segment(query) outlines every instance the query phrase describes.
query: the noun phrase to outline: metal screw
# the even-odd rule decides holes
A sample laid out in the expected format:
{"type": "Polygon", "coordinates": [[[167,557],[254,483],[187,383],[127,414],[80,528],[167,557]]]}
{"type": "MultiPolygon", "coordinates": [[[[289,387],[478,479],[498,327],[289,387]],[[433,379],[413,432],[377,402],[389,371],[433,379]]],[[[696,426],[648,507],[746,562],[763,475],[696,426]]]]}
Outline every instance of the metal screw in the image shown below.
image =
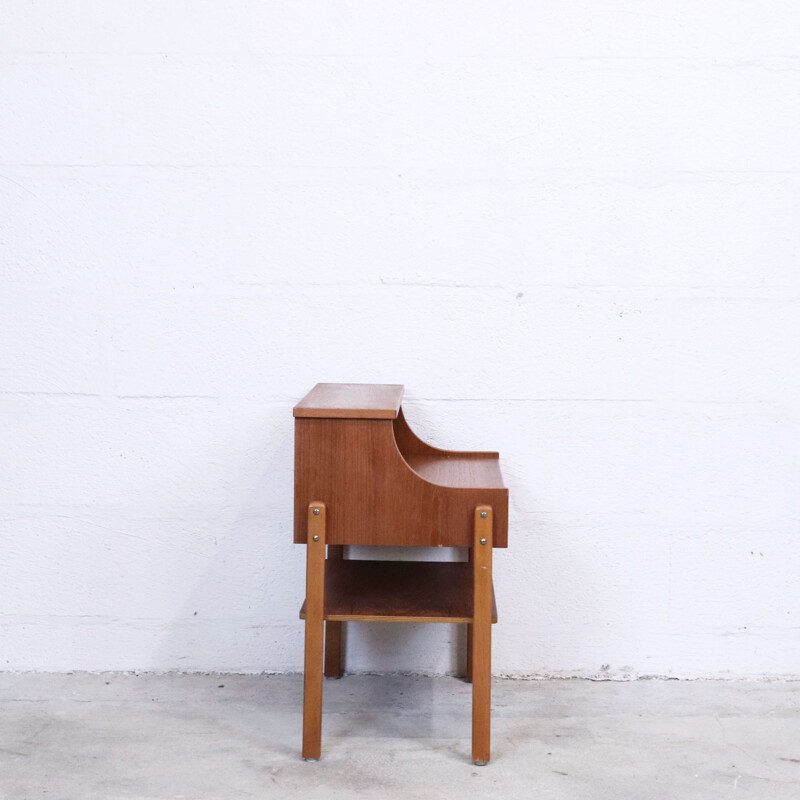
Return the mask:
{"type": "Polygon", "coordinates": [[[314,542],[318,542],[319,540],[319,536],[317,535],[315,535],[312,537],[314,542]]]}
{"type": "Polygon", "coordinates": [[[320,509],[316,508],[313,509],[313,514],[315,515],[319,515],[320,513],[320,509]]]}
{"type": "Polygon", "coordinates": [[[480,539],[480,545],[485,545],[487,542],[488,541],[484,538],[480,539]]]}
{"type": "Polygon", "coordinates": [[[480,514],[481,518],[485,518],[487,517],[487,513],[486,511],[482,511],[480,514]]]}

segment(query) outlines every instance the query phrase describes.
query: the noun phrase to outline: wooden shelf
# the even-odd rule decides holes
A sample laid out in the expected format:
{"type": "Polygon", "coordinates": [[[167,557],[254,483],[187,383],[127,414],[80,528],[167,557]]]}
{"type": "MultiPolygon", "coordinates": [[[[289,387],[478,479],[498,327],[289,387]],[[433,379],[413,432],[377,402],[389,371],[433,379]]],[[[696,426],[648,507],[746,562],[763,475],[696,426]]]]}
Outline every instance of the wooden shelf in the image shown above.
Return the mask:
{"type": "Polygon", "coordinates": [[[505,488],[496,454],[446,454],[432,455],[403,455],[406,461],[413,471],[429,482],[442,486],[448,487],[473,489],[478,488],[505,488]]]}
{"type": "MultiPolygon", "coordinates": [[[[325,600],[324,619],[331,621],[370,621],[471,623],[473,603],[472,567],[470,563],[398,561],[338,560],[327,559],[325,566],[325,600]]],[[[492,623],[497,621],[496,603],[492,589],[492,623]]],[[[300,618],[305,619],[305,602],[300,610],[300,618]]]]}

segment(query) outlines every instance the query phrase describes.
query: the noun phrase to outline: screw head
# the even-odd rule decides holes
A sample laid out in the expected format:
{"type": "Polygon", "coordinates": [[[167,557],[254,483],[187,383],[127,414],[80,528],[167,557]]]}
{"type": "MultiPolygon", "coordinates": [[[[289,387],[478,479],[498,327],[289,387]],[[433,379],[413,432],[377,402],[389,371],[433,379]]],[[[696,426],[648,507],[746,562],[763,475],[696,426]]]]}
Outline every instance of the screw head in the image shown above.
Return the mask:
{"type": "Polygon", "coordinates": [[[480,545],[485,545],[487,542],[488,541],[484,538],[480,539],[480,545]]]}
{"type": "Polygon", "coordinates": [[[320,541],[319,540],[319,536],[318,535],[314,535],[313,537],[313,541],[316,542],[320,541]]]}
{"type": "Polygon", "coordinates": [[[319,515],[320,513],[320,509],[318,508],[314,508],[313,510],[313,514],[315,515],[319,515]]]}
{"type": "Polygon", "coordinates": [[[480,514],[481,518],[485,518],[487,517],[487,513],[486,511],[482,511],[480,514]]]}

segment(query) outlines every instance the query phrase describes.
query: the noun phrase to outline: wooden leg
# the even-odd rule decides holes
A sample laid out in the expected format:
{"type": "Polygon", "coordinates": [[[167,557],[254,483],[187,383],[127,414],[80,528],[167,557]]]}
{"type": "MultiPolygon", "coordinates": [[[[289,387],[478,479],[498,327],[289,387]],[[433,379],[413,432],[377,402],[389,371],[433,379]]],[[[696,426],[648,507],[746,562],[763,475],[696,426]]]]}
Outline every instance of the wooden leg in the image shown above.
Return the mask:
{"type": "MultiPolygon", "coordinates": [[[[343,675],[342,621],[326,621],[325,626],[325,646],[324,673],[325,677],[339,678],[343,675]]],[[[328,559],[337,560],[342,560],[344,547],[340,545],[328,545],[328,559]]]]}
{"type": "MultiPolygon", "coordinates": [[[[472,647],[473,627],[472,623],[467,623],[467,644],[466,667],[466,674],[465,678],[467,682],[472,682],[472,647]]],[[[468,562],[473,563],[473,548],[468,548],[468,562]]]]}
{"type": "Polygon", "coordinates": [[[467,624],[467,650],[466,669],[465,680],[468,682],[472,682],[473,678],[472,648],[473,632],[473,624],[467,624]]]}
{"type": "Polygon", "coordinates": [[[492,507],[483,505],[475,509],[475,540],[473,554],[473,628],[471,640],[473,701],[472,758],[475,764],[484,765],[490,761],[491,678],[491,624],[492,596],[492,540],[493,522],[492,507]]]}
{"type": "Polygon", "coordinates": [[[319,759],[321,750],[322,692],[324,624],[324,597],[326,508],[324,503],[314,502],[308,507],[308,530],[307,553],[305,643],[303,721],[303,735],[302,754],[305,759],[319,759]]]}

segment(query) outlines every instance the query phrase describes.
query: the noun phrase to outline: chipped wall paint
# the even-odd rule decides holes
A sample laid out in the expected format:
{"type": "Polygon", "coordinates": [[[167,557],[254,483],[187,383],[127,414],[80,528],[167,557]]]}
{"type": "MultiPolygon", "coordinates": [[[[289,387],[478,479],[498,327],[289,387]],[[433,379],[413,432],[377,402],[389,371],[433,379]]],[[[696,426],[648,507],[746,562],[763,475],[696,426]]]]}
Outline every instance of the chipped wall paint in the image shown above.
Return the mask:
{"type": "MultiPolygon", "coordinates": [[[[185,670],[290,671],[302,668],[303,550],[291,544],[292,406],[317,380],[405,382],[407,416],[420,434],[439,447],[499,449],[511,497],[511,548],[494,559],[501,624],[495,627],[494,668],[498,674],[542,676],[797,676],[800,651],[797,579],[800,563],[799,439],[800,207],[799,11],[786,4],[580,2],[553,6],[428,3],[114,3],[16,3],[1,25],[0,130],[0,401],[3,413],[0,494],[0,668],[16,670],[185,670]]],[[[347,666],[353,670],[447,672],[461,667],[465,631],[453,626],[350,625],[347,666]]]]}

